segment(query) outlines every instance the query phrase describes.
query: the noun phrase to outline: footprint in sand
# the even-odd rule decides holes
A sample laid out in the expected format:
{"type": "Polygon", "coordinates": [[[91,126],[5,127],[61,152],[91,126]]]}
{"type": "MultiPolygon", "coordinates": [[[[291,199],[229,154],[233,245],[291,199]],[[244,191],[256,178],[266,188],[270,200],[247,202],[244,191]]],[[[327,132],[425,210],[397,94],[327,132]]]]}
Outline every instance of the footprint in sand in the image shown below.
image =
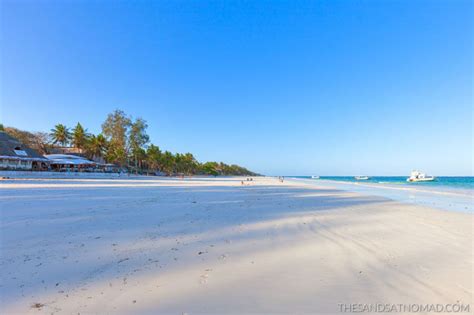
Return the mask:
{"type": "Polygon", "coordinates": [[[200,281],[199,279],[200,284],[206,284],[207,282],[207,280],[209,276],[208,274],[204,274],[200,276],[200,281]]]}
{"type": "Polygon", "coordinates": [[[46,305],[42,303],[33,303],[31,306],[31,308],[37,309],[39,310],[46,305]]]}

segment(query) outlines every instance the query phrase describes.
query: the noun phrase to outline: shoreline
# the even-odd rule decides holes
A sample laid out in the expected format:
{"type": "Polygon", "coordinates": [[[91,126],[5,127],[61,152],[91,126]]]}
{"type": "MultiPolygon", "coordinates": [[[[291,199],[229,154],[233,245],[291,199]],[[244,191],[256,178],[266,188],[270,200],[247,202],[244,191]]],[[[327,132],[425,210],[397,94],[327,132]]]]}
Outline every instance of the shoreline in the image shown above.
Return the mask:
{"type": "Polygon", "coordinates": [[[439,186],[426,188],[428,186],[408,187],[400,187],[387,183],[366,183],[339,181],[326,179],[320,179],[316,180],[300,178],[292,178],[290,180],[301,181],[314,186],[331,187],[335,187],[339,189],[368,194],[386,197],[398,201],[417,204],[425,206],[431,206],[442,210],[474,213],[474,191],[463,189],[447,189],[439,186]]]}
{"type": "MultiPolygon", "coordinates": [[[[468,195],[474,193],[474,188],[468,188],[463,186],[459,187],[455,185],[441,184],[435,184],[435,185],[423,183],[389,182],[391,181],[381,182],[368,181],[342,180],[338,180],[327,178],[312,179],[305,177],[293,177],[289,176],[285,178],[291,179],[316,181],[327,182],[331,182],[345,184],[359,185],[363,186],[363,185],[377,188],[378,187],[382,187],[395,189],[418,190],[416,191],[439,193],[443,194],[445,193],[450,194],[448,193],[463,195],[468,195]]],[[[452,176],[452,178],[472,178],[474,181],[474,176],[466,176],[462,177],[456,176],[452,176]]],[[[444,176],[445,178],[449,176],[444,176]]]]}

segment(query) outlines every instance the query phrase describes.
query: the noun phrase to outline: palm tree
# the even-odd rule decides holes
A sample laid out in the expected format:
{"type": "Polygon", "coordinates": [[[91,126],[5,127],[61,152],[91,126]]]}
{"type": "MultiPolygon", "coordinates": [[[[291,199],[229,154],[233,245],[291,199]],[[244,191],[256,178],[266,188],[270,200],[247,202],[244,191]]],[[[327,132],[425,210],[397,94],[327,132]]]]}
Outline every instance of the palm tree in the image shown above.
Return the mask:
{"type": "Polygon", "coordinates": [[[207,162],[202,165],[202,169],[205,174],[216,176],[219,175],[218,168],[218,163],[216,162],[207,162]]]}
{"type": "Polygon", "coordinates": [[[96,158],[102,158],[104,155],[107,149],[107,141],[105,137],[101,134],[97,135],[98,136],[93,135],[88,139],[87,144],[86,150],[89,157],[93,159],[96,158]]]}
{"type": "Polygon", "coordinates": [[[163,171],[169,175],[173,174],[175,172],[176,166],[176,161],[175,157],[171,152],[167,151],[165,151],[162,156],[161,159],[161,163],[162,171],[163,171]]]}
{"type": "Polygon", "coordinates": [[[86,132],[86,131],[79,122],[78,122],[76,126],[72,131],[72,141],[71,141],[73,146],[78,149],[84,149],[86,145],[89,136],[86,132]]]}
{"type": "Polygon", "coordinates": [[[160,167],[162,154],[158,146],[153,145],[152,143],[147,149],[146,155],[147,157],[147,163],[149,168],[154,171],[158,170],[160,167]]]}
{"type": "Polygon", "coordinates": [[[69,142],[71,136],[69,130],[65,125],[61,124],[57,124],[51,131],[51,136],[54,144],[58,143],[66,147],[69,142]]]}
{"type": "Polygon", "coordinates": [[[183,165],[184,171],[185,174],[190,175],[195,174],[197,170],[198,163],[194,156],[190,153],[187,153],[181,156],[183,165]]]}

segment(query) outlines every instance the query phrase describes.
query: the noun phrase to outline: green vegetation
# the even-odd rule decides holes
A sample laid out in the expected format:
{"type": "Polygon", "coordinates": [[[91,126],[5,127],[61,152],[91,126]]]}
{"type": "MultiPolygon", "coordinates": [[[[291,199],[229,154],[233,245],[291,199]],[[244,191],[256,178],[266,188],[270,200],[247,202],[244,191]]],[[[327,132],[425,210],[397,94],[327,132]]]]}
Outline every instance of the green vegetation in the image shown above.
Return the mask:
{"type": "Polygon", "coordinates": [[[96,160],[101,158],[105,155],[107,151],[108,143],[106,139],[102,134],[98,134],[97,136],[95,135],[90,135],[87,139],[85,145],[85,153],[87,157],[93,160],[96,160]]]}
{"type": "Polygon", "coordinates": [[[76,126],[72,131],[71,138],[71,142],[74,147],[78,149],[83,150],[85,149],[87,144],[88,136],[86,133],[86,131],[79,122],[78,122],[76,126]]]}
{"type": "Polygon", "coordinates": [[[106,153],[105,158],[109,163],[117,164],[122,166],[127,164],[128,153],[127,140],[127,136],[131,124],[131,120],[122,110],[117,110],[112,113],[108,115],[105,121],[102,125],[102,132],[106,139],[108,144],[106,153]]]}
{"type": "Polygon", "coordinates": [[[36,132],[34,133],[17,129],[18,128],[4,126],[3,131],[17,139],[22,143],[35,150],[39,153],[43,155],[49,153],[52,147],[54,147],[50,134],[42,132],[36,132]]]}
{"type": "Polygon", "coordinates": [[[144,119],[140,118],[133,119],[120,110],[116,110],[109,114],[102,125],[102,132],[96,135],[88,133],[86,129],[79,123],[71,130],[63,124],[58,124],[52,129],[50,134],[40,132],[34,133],[24,131],[11,127],[2,127],[6,132],[40,153],[45,154],[55,152],[59,149],[73,149],[75,153],[83,155],[93,160],[115,164],[127,169],[131,172],[144,174],[159,172],[168,175],[231,175],[252,176],[259,175],[237,165],[229,165],[222,162],[209,162],[201,163],[190,153],[174,153],[167,151],[162,151],[157,145],[150,143],[150,139],[147,133],[148,124],[144,119]]]}
{"type": "Polygon", "coordinates": [[[71,137],[70,131],[69,130],[65,125],[61,124],[57,124],[52,130],[51,128],[51,137],[53,144],[58,144],[58,143],[64,146],[66,146],[69,144],[71,137]]]}

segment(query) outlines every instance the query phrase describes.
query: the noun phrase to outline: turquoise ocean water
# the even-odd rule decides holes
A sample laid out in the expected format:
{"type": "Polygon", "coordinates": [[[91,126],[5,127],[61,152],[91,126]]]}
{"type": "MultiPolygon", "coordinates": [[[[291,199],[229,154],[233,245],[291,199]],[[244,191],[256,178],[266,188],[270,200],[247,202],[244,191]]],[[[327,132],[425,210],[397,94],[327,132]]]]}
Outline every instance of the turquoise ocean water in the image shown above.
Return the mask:
{"type": "MultiPolygon", "coordinates": [[[[470,190],[474,190],[474,177],[470,176],[464,177],[455,177],[441,176],[430,182],[418,182],[412,183],[406,181],[407,176],[374,176],[367,180],[357,180],[352,176],[320,176],[320,179],[314,179],[315,181],[320,180],[329,180],[347,182],[369,183],[374,184],[382,184],[399,185],[413,187],[423,186],[424,187],[456,189],[470,190]]],[[[291,176],[291,177],[307,179],[312,179],[311,176],[291,176]]]]}

